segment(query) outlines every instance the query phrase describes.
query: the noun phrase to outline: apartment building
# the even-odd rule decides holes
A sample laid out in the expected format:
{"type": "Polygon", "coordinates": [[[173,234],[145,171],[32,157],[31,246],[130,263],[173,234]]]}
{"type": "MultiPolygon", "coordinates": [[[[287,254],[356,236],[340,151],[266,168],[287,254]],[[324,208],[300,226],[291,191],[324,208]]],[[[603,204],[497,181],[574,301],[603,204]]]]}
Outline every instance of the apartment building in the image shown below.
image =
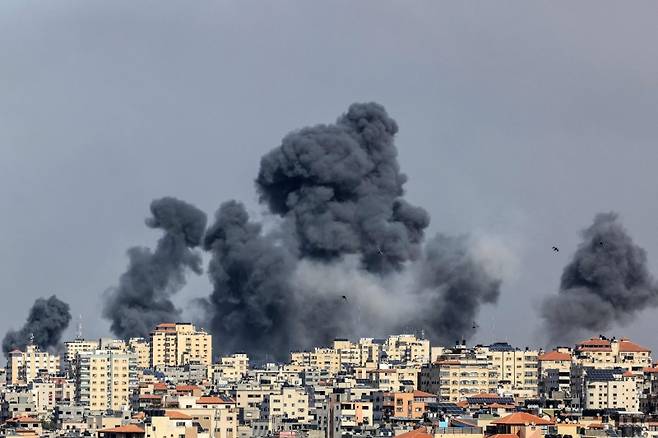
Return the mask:
{"type": "Polygon", "coordinates": [[[151,349],[150,344],[148,340],[143,338],[131,338],[128,342],[128,349],[135,353],[137,358],[137,367],[140,369],[145,369],[150,367],[151,357],[151,349]]]}
{"type": "Polygon", "coordinates": [[[200,397],[188,396],[182,396],[178,398],[178,407],[176,411],[191,417],[193,421],[199,424],[204,430],[208,431],[209,436],[217,438],[233,438],[237,437],[238,429],[238,414],[235,400],[225,396],[221,395],[219,396],[204,396],[200,397]]]}
{"type": "Polygon", "coordinates": [[[132,393],[137,385],[137,358],[135,353],[127,353],[110,349],[78,353],[78,362],[76,380],[76,401],[78,405],[88,407],[91,412],[119,412],[130,407],[132,393]]]}
{"type": "Polygon", "coordinates": [[[430,340],[419,338],[411,334],[401,334],[390,336],[386,339],[382,347],[383,354],[388,361],[400,361],[411,362],[419,364],[425,364],[430,362],[430,340]]]}
{"type": "Polygon", "coordinates": [[[279,393],[269,394],[265,394],[260,407],[261,415],[261,419],[266,420],[271,424],[277,419],[291,420],[300,423],[304,424],[309,422],[311,418],[309,408],[309,397],[304,388],[289,386],[283,386],[279,393]]]}
{"type": "Polygon", "coordinates": [[[485,346],[478,346],[474,348],[477,355],[485,355],[490,367],[490,376],[494,377],[497,381],[497,385],[499,390],[520,400],[537,397],[538,393],[538,363],[539,351],[526,348],[520,349],[514,347],[507,343],[500,342],[485,346]]]}
{"type": "Polygon", "coordinates": [[[573,397],[572,406],[578,406],[583,409],[618,409],[633,412],[639,411],[640,405],[640,389],[637,375],[629,371],[619,367],[609,369],[575,366],[572,375],[572,393],[573,397]]]}
{"type": "Polygon", "coordinates": [[[7,361],[7,373],[6,371],[7,384],[15,385],[22,384],[28,384],[41,375],[48,375],[52,376],[60,373],[60,357],[40,350],[37,345],[28,345],[24,352],[17,349],[10,352],[7,361]]]}
{"type": "Polygon", "coordinates": [[[440,402],[457,402],[465,399],[469,395],[495,392],[497,388],[496,372],[492,372],[486,357],[466,356],[459,359],[440,360],[434,363],[423,366],[420,375],[419,390],[427,392],[437,394],[440,402]]]}
{"type": "Polygon", "coordinates": [[[538,390],[541,396],[548,398],[554,398],[563,399],[568,397],[570,393],[570,382],[572,362],[572,356],[569,349],[562,349],[544,353],[538,356],[539,369],[538,390]]]}
{"type": "Polygon", "coordinates": [[[644,368],[651,366],[651,351],[647,348],[640,345],[625,338],[618,339],[601,337],[588,339],[577,344],[574,353],[574,362],[584,367],[603,368],[608,368],[619,367],[629,371],[641,373],[644,368]]]}
{"type": "Polygon", "coordinates": [[[240,353],[220,357],[219,363],[212,365],[210,371],[215,381],[238,382],[245,376],[246,376],[249,368],[249,359],[248,354],[240,353]]]}
{"type": "Polygon", "coordinates": [[[151,359],[150,364],[152,368],[163,366],[180,366],[192,362],[198,362],[206,365],[210,365],[212,361],[212,336],[203,330],[198,330],[192,323],[162,323],[157,326],[151,334],[151,359]]]}

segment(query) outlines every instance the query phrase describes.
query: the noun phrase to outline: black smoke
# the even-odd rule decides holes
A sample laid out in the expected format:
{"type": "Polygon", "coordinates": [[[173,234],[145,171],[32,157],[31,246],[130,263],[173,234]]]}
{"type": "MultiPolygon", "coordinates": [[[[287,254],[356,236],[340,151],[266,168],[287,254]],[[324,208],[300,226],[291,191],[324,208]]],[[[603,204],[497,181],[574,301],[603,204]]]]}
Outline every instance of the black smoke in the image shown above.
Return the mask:
{"type": "Polygon", "coordinates": [[[202,274],[201,255],[193,249],[200,245],[204,235],[207,219],[206,214],[194,206],[183,201],[170,197],[165,197],[153,201],[150,206],[152,216],[145,221],[148,227],[164,230],[164,235],[159,239],[155,251],[144,247],[133,247],[128,250],[129,262],[126,272],[121,276],[117,287],[109,291],[103,310],[103,316],[111,321],[111,329],[114,334],[124,339],[132,337],[147,337],[156,324],[163,322],[175,322],[181,314],[171,300],[171,296],[184,286],[188,269],[197,274],[202,274]]]}
{"type": "Polygon", "coordinates": [[[604,213],[596,216],[592,225],[582,232],[582,240],[570,263],[564,268],[558,295],[546,299],[542,308],[542,314],[551,342],[571,342],[584,333],[600,333],[615,324],[625,324],[641,310],[658,304],[658,284],[648,271],[646,251],[634,243],[615,213],[604,213]]]}
{"type": "Polygon", "coordinates": [[[271,212],[287,218],[294,226],[301,256],[329,261],[345,254],[359,254],[368,270],[382,272],[401,268],[403,262],[417,258],[424,230],[429,225],[429,216],[423,208],[413,206],[403,199],[403,186],[407,178],[400,170],[397,158],[397,149],[393,141],[399,127],[380,104],[352,104],[347,112],[333,125],[319,125],[293,132],[285,137],[280,145],[262,158],[257,184],[262,201],[266,202],[271,212]]]}
{"type": "Polygon", "coordinates": [[[25,347],[29,344],[31,339],[33,339],[34,344],[43,350],[46,350],[58,346],[62,334],[71,321],[70,306],[53,295],[47,299],[43,298],[38,298],[34,303],[23,327],[18,331],[11,330],[6,334],[3,340],[2,347],[5,354],[15,349],[25,351],[25,347]]]}
{"type": "Polygon", "coordinates": [[[493,277],[484,267],[482,263],[474,256],[467,236],[448,236],[439,234],[427,243],[418,276],[419,287],[416,299],[423,304],[419,309],[417,316],[421,327],[426,331],[431,339],[443,345],[449,345],[456,340],[470,338],[476,331],[475,322],[482,304],[491,304],[496,303],[500,293],[501,280],[493,277]]]}
{"type": "Polygon", "coordinates": [[[429,224],[429,216],[425,210],[405,201],[403,187],[407,177],[400,171],[394,139],[399,127],[380,104],[354,104],[333,124],[305,128],[287,135],[281,144],[263,157],[256,182],[261,201],[276,218],[273,231],[265,232],[260,224],[250,220],[243,206],[233,200],[222,205],[205,237],[204,248],[212,253],[209,274],[214,287],[206,308],[216,343],[223,352],[243,350],[260,359],[268,352],[284,355],[292,348],[305,348],[326,343],[336,336],[388,335],[408,326],[427,330],[432,340],[450,342],[473,333],[473,323],[481,304],[496,302],[501,282],[489,274],[472,250],[468,239],[439,236],[423,248],[424,232],[429,224]]]}
{"type": "Polygon", "coordinates": [[[293,337],[292,322],[296,316],[295,299],[290,282],[296,260],[284,246],[278,244],[273,236],[263,234],[261,224],[250,221],[243,205],[235,201],[230,201],[221,205],[215,216],[215,222],[207,231],[204,241],[204,248],[212,253],[209,272],[214,289],[208,301],[212,308],[210,325],[213,329],[214,340],[225,351],[244,350],[261,357],[268,351],[285,356],[289,350],[293,337]]]}

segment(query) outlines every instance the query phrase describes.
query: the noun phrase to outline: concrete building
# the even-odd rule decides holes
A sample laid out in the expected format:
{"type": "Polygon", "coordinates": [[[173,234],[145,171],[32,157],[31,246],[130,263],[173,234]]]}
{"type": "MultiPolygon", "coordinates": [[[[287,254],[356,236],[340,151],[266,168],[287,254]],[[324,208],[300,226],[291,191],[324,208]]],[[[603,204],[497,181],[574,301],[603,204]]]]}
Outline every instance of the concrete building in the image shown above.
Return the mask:
{"type": "Polygon", "coordinates": [[[137,356],[133,353],[128,353],[112,350],[95,350],[97,351],[78,353],[78,369],[76,377],[76,403],[81,406],[88,407],[92,413],[100,412],[119,412],[130,407],[132,394],[137,385],[137,356]]]}
{"type": "Polygon", "coordinates": [[[419,385],[420,390],[438,395],[441,402],[457,402],[463,400],[468,396],[475,394],[496,392],[497,384],[496,373],[491,371],[489,363],[484,355],[464,354],[460,357],[445,359],[426,365],[421,369],[419,385]]]}
{"type": "Polygon", "coordinates": [[[572,373],[572,394],[573,398],[572,405],[584,409],[618,409],[631,412],[637,412],[640,408],[640,389],[637,375],[620,367],[606,369],[589,367],[575,366],[572,373]]]}
{"type": "Polygon", "coordinates": [[[485,346],[479,346],[475,348],[476,354],[485,354],[490,366],[490,376],[496,378],[499,391],[512,396],[519,400],[531,398],[536,398],[538,394],[538,361],[539,351],[530,349],[521,349],[515,348],[507,343],[500,342],[485,346]]]}
{"type": "Polygon", "coordinates": [[[249,368],[249,357],[243,353],[238,353],[220,357],[220,362],[212,365],[212,369],[213,379],[220,379],[227,382],[239,382],[242,378],[246,376],[249,368]]]}
{"type": "Polygon", "coordinates": [[[57,375],[60,371],[60,357],[40,350],[36,345],[27,345],[25,353],[17,349],[10,352],[7,362],[7,383],[12,385],[23,384],[28,384],[39,376],[48,375],[52,376],[57,375]]]}
{"type": "Polygon", "coordinates": [[[309,397],[307,393],[303,388],[286,386],[281,388],[281,392],[274,394],[265,394],[260,408],[261,414],[261,419],[266,420],[271,423],[277,418],[302,423],[308,423],[310,419],[309,404],[309,397]]]}
{"type": "Polygon", "coordinates": [[[145,369],[150,367],[151,363],[151,349],[150,344],[148,340],[143,338],[131,338],[128,342],[128,349],[135,353],[137,357],[137,367],[140,369],[145,369]]]}
{"type": "Polygon", "coordinates": [[[577,344],[574,353],[574,362],[584,367],[601,368],[608,368],[619,367],[629,371],[641,373],[644,368],[651,366],[651,351],[647,348],[639,345],[625,338],[618,339],[601,337],[588,339],[577,344]]]}
{"type": "Polygon", "coordinates": [[[538,358],[539,368],[539,374],[538,389],[541,397],[562,399],[570,397],[570,383],[572,360],[572,356],[569,349],[564,349],[561,351],[552,351],[541,354],[538,358]]]}
{"type": "Polygon", "coordinates": [[[192,323],[163,323],[158,325],[151,334],[151,362],[150,364],[152,368],[163,366],[180,366],[192,362],[197,362],[206,365],[210,365],[212,360],[212,336],[203,330],[198,330],[192,323]]]}

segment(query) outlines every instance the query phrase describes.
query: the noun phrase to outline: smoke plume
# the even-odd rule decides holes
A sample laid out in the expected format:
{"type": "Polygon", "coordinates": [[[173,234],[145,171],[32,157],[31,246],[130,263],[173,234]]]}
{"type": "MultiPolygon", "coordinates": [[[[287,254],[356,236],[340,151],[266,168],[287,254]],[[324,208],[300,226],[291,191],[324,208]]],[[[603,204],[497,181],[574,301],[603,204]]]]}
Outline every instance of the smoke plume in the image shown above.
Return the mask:
{"type": "Polygon", "coordinates": [[[71,320],[69,305],[53,295],[47,299],[43,298],[38,298],[34,303],[30,311],[24,326],[18,331],[10,330],[5,336],[2,344],[3,352],[6,354],[14,349],[19,349],[25,352],[25,347],[30,344],[31,337],[36,345],[43,350],[45,350],[56,347],[59,343],[62,334],[69,324],[71,320]]]}
{"type": "Polygon", "coordinates": [[[215,221],[206,234],[203,248],[213,253],[208,271],[215,289],[209,299],[212,310],[210,323],[216,340],[224,351],[244,350],[261,357],[267,351],[287,355],[292,337],[291,322],[297,315],[290,283],[296,260],[284,246],[277,245],[273,236],[264,235],[260,223],[251,222],[243,205],[235,201],[230,201],[221,205],[215,216],[215,221]]]}
{"type": "Polygon", "coordinates": [[[172,322],[178,319],[180,312],[171,301],[171,296],[182,288],[186,281],[186,271],[190,270],[197,274],[202,274],[201,255],[192,249],[201,244],[207,221],[206,214],[192,205],[172,197],[166,197],[152,201],[150,208],[152,216],[146,220],[146,225],[152,228],[164,230],[164,234],[158,242],[155,251],[142,247],[133,247],[128,250],[129,264],[126,271],[120,278],[118,287],[109,291],[103,311],[103,316],[111,321],[111,329],[114,334],[124,339],[132,337],[147,337],[156,324],[163,322],[172,322]]]}
{"type": "Polygon", "coordinates": [[[570,342],[585,332],[598,332],[608,329],[614,324],[626,324],[635,314],[648,306],[656,306],[658,302],[658,286],[648,271],[645,250],[635,244],[614,213],[604,213],[596,216],[592,225],[581,233],[583,239],[572,260],[564,269],[558,296],[547,298],[541,311],[552,342],[570,342]]]}
{"type": "Polygon", "coordinates": [[[335,124],[315,126],[291,133],[284,138],[281,145],[263,157],[256,184],[262,201],[266,202],[272,212],[285,217],[293,223],[302,256],[329,261],[345,254],[359,254],[365,266],[371,271],[384,272],[401,268],[403,262],[417,258],[424,230],[429,225],[429,216],[425,210],[411,205],[403,199],[403,185],[407,178],[400,171],[393,139],[399,127],[380,104],[354,104],[335,124]]]}
{"type": "Polygon", "coordinates": [[[243,206],[234,200],[222,205],[205,237],[204,248],[212,253],[209,273],[214,289],[206,304],[213,333],[222,352],[245,350],[253,357],[262,359],[267,352],[284,355],[290,350],[325,344],[336,336],[387,335],[403,329],[426,329],[433,341],[449,342],[473,334],[473,323],[481,304],[496,302],[501,284],[474,254],[468,239],[438,236],[423,248],[424,231],[430,223],[425,209],[411,205],[403,198],[406,176],[400,171],[394,137],[399,129],[380,104],[355,104],[333,124],[305,128],[287,135],[279,146],[263,157],[256,183],[261,201],[278,220],[274,230],[266,234],[260,224],[250,220],[243,206]]]}
{"type": "Polygon", "coordinates": [[[501,280],[494,277],[487,271],[483,262],[475,257],[467,236],[452,237],[439,234],[426,245],[425,254],[419,269],[419,291],[417,299],[424,311],[417,315],[422,328],[428,332],[430,339],[437,341],[444,346],[457,340],[470,338],[476,331],[475,321],[481,305],[496,303],[500,292],[501,280]]]}

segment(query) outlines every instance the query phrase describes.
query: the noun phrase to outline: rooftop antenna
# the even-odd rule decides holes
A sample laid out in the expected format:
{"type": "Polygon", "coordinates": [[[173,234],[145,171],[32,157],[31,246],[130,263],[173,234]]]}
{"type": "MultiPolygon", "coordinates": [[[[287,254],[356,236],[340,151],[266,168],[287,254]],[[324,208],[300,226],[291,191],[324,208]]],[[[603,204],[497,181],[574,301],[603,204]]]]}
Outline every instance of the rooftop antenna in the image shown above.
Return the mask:
{"type": "Polygon", "coordinates": [[[76,335],[76,339],[81,340],[83,339],[83,318],[81,313],[79,316],[77,327],[76,335]]]}

